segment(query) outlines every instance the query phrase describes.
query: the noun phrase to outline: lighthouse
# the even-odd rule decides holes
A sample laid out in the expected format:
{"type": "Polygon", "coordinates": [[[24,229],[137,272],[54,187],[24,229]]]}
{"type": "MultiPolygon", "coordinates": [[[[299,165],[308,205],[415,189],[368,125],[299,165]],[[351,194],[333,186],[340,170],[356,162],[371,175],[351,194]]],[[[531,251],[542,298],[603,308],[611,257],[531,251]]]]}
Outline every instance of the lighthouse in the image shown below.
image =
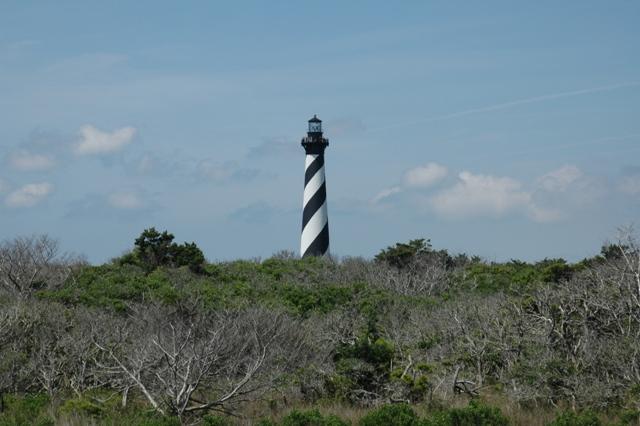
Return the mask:
{"type": "Polygon", "coordinates": [[[329,234],[324,159],[324,152],[329,143],[328,139],[323,137],[322,126],[322,121],[315,116],[308,121],[308,129],[307,136],[302,139],[301,144],[305,151],[305,178],[303,200],[303,211],[300,255],[303,257],[329,255],[329,234]]]}

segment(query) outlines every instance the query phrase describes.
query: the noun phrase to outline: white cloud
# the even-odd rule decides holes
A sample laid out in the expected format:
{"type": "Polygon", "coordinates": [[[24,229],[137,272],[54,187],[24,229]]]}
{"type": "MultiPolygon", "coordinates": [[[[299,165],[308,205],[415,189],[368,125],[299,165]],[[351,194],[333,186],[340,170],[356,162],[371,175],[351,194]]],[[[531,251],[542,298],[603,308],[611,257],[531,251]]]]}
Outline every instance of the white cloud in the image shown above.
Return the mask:
{"type": "Polygon", "coordinates": [[[81,155],[96,155],[112,153],[121,149],[126,145],[131,143],[136,133],[136,129],[132,127],[126,127],[110,132],[103,132],[91,125],[86,125],[80,128],[80,140],[75,148],[76,154],[81,155]]]}
{"type": "Polygon", "coordinates": [[[402,183],[398,185],[384,189],[374,196],[369,203],[376,204],[395,194],[402,193],[409,189],[424,189],[432,186],[447,176],[448,172],[447,167],[432,162],[423,166],[419,166],[406,171],[403,176],[402,183]]]}
{"type": "Polygon", "coordinates": [[[36,171],[49,169],[55,165],[53,157],[47,155],[31,153],[31,152],[23,149],[12,153],[9,157],[9,164],[15,169],[23,171],[36,171]]]}
{"type": "Polygon", "coordinates": [[[573,165],[566,165],[545,174],[536,179],[532,185],[525,187],[517,180],[507,177],[498,177],[487,175],[476,175],[466,171],[459,174],[459,181],[452,187],[444,190],[430,198],[430,205],[436,213],[443,216],[456,218],[478,216],[500,217],[512,213],[520,213],[537,222],[552,222],[566,218],[568,213],[595,200],[601,191],[596,183],[585,177],[581,170],[573,165]]]}
{"type": "Polygon", "coordinates": [[[0,179],[0,194],[4,193],[8,191],[10,187],[8,183],[2,179],[0,179]]]}
{"type": "MultiPolygon", "coordinates": [[[[393,197],[394,202],[402,204],[407,202],[445,218],[458,219],[473,217],[492,217],[496,218],[514,214],[526,217],[536,222],[551,222],[565,219],[601,198],[604,190],[601,182],[584,174],[578,167],[568,164],[549,172],[526,184],[510,177],[475,174],[469,171],[463,171],[457,175],[457,182],[443,189],[434,192],[434,186],[447,177],[448,171],[445,166],[434,163],[428,164],[405,171],[401,184],[383,189],[371,199],[370,204],[374,205],[384,201],[397,194],[405,194],[401,197],[393,197]]],[[[629,178],[619,187],[622,192],[640,194],[640,176],[636,180],[629,178]]]]}
{"type": "Polygon", "coordinates": [[[541,176],[534,181],[532,187],[532,195],[534,203],[539,206],[553,206],[554,209],[559,209],[568,214],[570,211],[577,212],[593,206],[600,200],[610,192],[610,188],[606,181],[600,178],[585,175],[579,168],[573,165],[565,165],[541,176]]]}
{"type": "Polygon", "coordinates": [[[515,209],[525,209],[531,204],[531,195],[521,189],[521,184],[516,180],[506,177],[495,177],[487,175],[477,175],[464,171],[459,174],[459,182],[452,187],[444,190],[431,198],[431,205],[438,214],[451,217],[488,216],[498,217],[515,209]]]}
{"type": "Polygon", "coordinates": [[[116,192],[109,195],[108,200],[109,205],[116,208],[126,210],[136,210],[144,207],[146,205],[141,198],[137,193],[130,191],[122,191],[120,192],[116,192]]]}
{"type": "Polygon", "coordinates": [[[395,186],[390,188],[384,189],[377,194],[371,201],[371,203],[376,204],[394,194],[400,193],[402,190],[399,186],[395,186]]]}
{"type": "Polygon", "coordinates": [[[43,182],[45,183],[34,183],[25,185],[9,194],[5,200],[5,204],[10,207],[30,207],[35,205],[52,192],[53,186],[49,183],[43,182]]]}
{"type": "Polygon", "coordinates": [[[565,165],[560,168],[544,175],[537,179],[536,183],[541,188],[550,192],[565,192],[570,186],[572,184],[583,177],[583,173],[574,165],[565,165]]]}
{"type": "Polygon", "coordinates": [[[404,178],[403,180],[405,185],[411,187],[427,187],[431,186],[442,179],[447,176],[448,172],[447,168],[436,163],[428,163],[427,165],[414,168],[409,170],[404,174],[404,178]]]}
{"type": "Polygon", "coordinates": [[[640,175],[633,175],[631,176],[627,176],[621,180],[618,186],[618,190],[622,193],[635,196],[640,194],[640,175]]]}

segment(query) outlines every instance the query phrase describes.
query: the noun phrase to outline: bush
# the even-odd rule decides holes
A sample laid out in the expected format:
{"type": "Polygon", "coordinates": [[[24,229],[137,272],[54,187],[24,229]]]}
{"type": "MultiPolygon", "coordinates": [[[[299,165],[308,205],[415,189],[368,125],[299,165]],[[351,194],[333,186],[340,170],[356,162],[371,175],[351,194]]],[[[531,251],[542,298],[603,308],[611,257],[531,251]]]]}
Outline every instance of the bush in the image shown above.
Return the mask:
{"type": "Polygon", "coordinates": [[[367,335],[357,339],[354,345],[343,344],[338,347],[334,356],[334,361],[337,374],[330,377],[326,384],[329,394],[339,398],[344,398],[353,402],[363,402],[358,400],[359,396],[351,391],[362,390],[374,394],[380,393],[382,387],[391,378],[389,369],[394,355],[394,345],[390,342],[381,338],[374,339],[373,336],[367,335]]]}
{"type": "Polygon", "coordinates": [[[360,426],[410,426],[419,425],[419,420],[416,414],[412,408],[406,404],[394,404],[392,405],[385,405],[369,413],[360,420],[360,426]]]}
{"type": "Polygon", "coordinates": [[[305,411],[294,410],[281,420],[280,426],[348,426],[348,423],[333,415],[323,416],[316,408],[315,410],[305,411]]]}
{"type": "Polygon", "coordinates": [[[0,413],[0,426],[53,426],[55,421],[47,415],[46,410],[49,405],[49,398],[45,395],[38,394],[34,395],[17,396],[13,395],[4,396],[5,410],[0,413]]]}
{"type": "Polygon", "coordinates": [[[542,268],[541,277],[543,282],[560,283],[564,281],[568,281],[573,275],[575,268],[570,265],[563,259],[546,259],[537,263],[536,266],[542,268]]]}
{"type": "Polygon", "coordinates": [[[272,287],[272,296],[277,297],[286,306],[296,313],[304,317],[313,311],[325,313],[330,312],[338,306],[345,305],[352,299],[355,289],[333,285],[320,286],[312,288],[291,284],[274,284],[272,287]]]}
{"type": "Polygon", "coordinates": [[[65,401],[60,407],[60,412],[70,414],[76,414],[88,416],[93,416],[97,417],[103,414],[103,408],[91,401],[85,398],[76,398],[65,401]]]}
{"type": "Polygon", "coordinates": [[[103,424],[107,425],[118,424],[124,424],[132,426],[181,426],[180,418],[163,416],[151,413],[145,413],[139,415],[123,417],[121,418],[116,417],[111,419],[105,419],[103,424]]]}
{"type": "Polygon", "coordinates": [[[623,426],[640,424],[640,411],[634,410],[626,410],[619,414],[619,420],[618,425],[623,426]]]}
{"type": "Polygon", "coordinates": [[[215,415],[208,415],[203,418],[203,423],[201,423],[205,426],[230,426],[231,424],[229,420],[223,417],[215,415]]]}
{"type": "Polygon", "coordinates": [[[39,292],[39,298],[53,300],[68,304],[82,304],[90,306],[109,307],[119,311],[125,310],[128,302],[140,302],[151,299],[159,300],[168,303],[174,303],[180,295],[164,270],[159,269],[146,275],[139,267],[131,265],[103,265],[101,266],[89,266],[82,269],[73,279],[66,283],[65,287],[57,290],[50,290],[39,292]]]}
{"type": "Polygon", "coordinates": [[[549,424],[549,426],[599,426],[602,424],[598,417],[592,412],[588,411],[577,413],[570,411],[565,411],[556,417],[554,421],[549,424]]]}
{"type": "Polygon", "coordinates": [[[494,407],[490,407],[472,400],[467,407],[450,409],[436,414],[422,423],[425,426],[504,426],[509,424],[508,419],[501,413],[500,409],[494,407]]]}
{"type": "Polygon", "coordinates": [[[135,240],[135,249],[132,255],[127,255],[120,261],[127,263],[137,263],[145,269],[148,273],[161,266],[168,266],[173,267],[188,266],[193,272],[202,272],[205,259],[202,252],[195,243],[186,243],[179,245],[173,242],[174,235],[164,231],[160,233],[154,227],[144,230],[140,236],[135,240]]]}

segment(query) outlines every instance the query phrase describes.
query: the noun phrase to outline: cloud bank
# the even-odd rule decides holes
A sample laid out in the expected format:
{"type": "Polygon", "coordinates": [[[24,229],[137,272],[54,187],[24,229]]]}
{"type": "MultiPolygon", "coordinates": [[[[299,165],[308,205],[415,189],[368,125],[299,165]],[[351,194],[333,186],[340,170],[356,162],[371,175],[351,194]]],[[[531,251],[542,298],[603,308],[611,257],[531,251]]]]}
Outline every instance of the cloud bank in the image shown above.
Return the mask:
{"type": "Polygon", "coordinates": [[[464,171],[458,174],[458,182],[453,186],[442,191],[431,198],[431,204],[435,212],[443,216],[452,217],[464,217],[477,215],[482,216],[488,215],[498,217],[511,210],[521,208],[526,208],[531,202],[531,195],[521,189],[521,184],[515,180],[507,177],[496,177],[488,175],[474,174],[464,171]]]}
{"type": "MultiPolygon", "coordinates": [[[[557,221],[567,217],[567,212],[575,210],[598,200],[604,193],[602,186],[594,179],[588,177],[575,165],[564,165],[537,178],[527,185],[511,177],[474,173],[467,170],[459,172],[454,179],[447,179],[448,169],[444,166],[433,162],[423,166],[413,168],[404,173],[402,183],[382,190],[371,199],[371,205],[384,203],[388,206],[398,204],[404,207],[427,209],[426,211],[446,219],[458,220],[479,217],[499,218],[509,215],[521,215],[535,222],[543,223],[557,221]],[[436,184],[449,183],[438,190],[436,184]]],[[[640,179],[631,177],[621,183],[620,190],[629,193],[640,193],[640,179]]]]}

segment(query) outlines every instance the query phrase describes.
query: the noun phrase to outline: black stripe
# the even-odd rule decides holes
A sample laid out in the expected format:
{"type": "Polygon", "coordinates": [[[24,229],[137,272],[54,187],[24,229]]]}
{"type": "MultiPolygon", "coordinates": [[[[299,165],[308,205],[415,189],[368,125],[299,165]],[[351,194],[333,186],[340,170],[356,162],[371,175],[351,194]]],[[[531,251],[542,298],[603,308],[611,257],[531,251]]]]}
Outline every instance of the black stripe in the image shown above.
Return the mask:
{"type": "Polygon", "coordinates": [[[324,166],[324,156],[322,155],[318,155],[306,169],[305,172],[305,187],[317,172],[319,170],[324,166]]]}
{"type": "Polygon", "coordinates": [[[327,253],[329,245],[329,226],[327,222],[322,230],[303,254],[303,257],[310,256],[321,256],[327,253]]]}
{"type": "Polygon", "coordinates": [[[323,182],[321,186],[305,205],[303,211],[303,221],[302,228],[304,231],[304,228],[311,219],[315,212],[319,210],[326,200],[326,182],[323,182]]]}

